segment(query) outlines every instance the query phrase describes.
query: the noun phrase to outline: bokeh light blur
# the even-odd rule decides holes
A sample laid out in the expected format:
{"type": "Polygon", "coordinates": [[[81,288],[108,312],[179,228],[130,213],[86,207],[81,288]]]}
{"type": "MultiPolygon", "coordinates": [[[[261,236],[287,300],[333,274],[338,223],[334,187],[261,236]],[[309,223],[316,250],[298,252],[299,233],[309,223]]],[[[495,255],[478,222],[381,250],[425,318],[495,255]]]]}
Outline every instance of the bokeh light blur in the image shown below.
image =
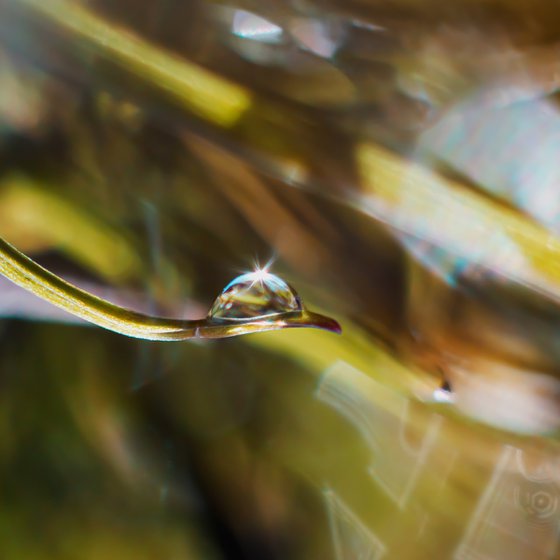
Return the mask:
{"type": "Polygon", "coordinates": [[[302,302],[341,323],[341,337],[323,330],[285,329],[222,340],[163,342],[132,339],[92,326],[0,277],[0,559],[9,560],[245,559],[250,560],[549,560],[560,557],[560,344],[560,8],[550,0],[423,1],[334,0],[297,2],[197,0],[3,0],[0,13],[0,237],[60,277],[110,302],[143,313],[179,319],[209,317],[228,325],[247,317],[275,320],[302,310],[302,302]]]}

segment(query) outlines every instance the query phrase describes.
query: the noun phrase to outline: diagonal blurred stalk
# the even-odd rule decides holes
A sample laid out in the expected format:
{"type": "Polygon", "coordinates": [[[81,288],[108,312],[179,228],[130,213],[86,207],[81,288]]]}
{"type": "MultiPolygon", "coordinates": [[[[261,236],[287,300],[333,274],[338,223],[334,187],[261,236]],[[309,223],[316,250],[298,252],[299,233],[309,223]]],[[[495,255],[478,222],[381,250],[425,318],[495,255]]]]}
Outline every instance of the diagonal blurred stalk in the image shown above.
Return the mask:
{"type": "Polygon", "coordinates": [[[100,56],[120,65],[123,69],[138,76],[156,86],[198,115],[224,127],[233,125],[251,104],[251,95],[247,89],[232,83],[195,64],[151,44],[128,30],[120,29],[77,3],[64,0],[54,0],[46,2],[39,0],[19,0],[19,4],[29,8],[53,24],[60,30],[67,33],[100,56]]]}
{"type": "Polygon", "coordinates": [[[530,288],[544,296],[556,301],[560,300],[560,239],[518,211],[499,204],[459,183],[441,176],[372,143],[363,143],[356,147],[356,159],[362,182],[364,193],[355,204],[356,208],[387,224],[399,236],[410,236],[419,242],[426,242],[440,248],[459,262],[474,266],[530,288]]]}

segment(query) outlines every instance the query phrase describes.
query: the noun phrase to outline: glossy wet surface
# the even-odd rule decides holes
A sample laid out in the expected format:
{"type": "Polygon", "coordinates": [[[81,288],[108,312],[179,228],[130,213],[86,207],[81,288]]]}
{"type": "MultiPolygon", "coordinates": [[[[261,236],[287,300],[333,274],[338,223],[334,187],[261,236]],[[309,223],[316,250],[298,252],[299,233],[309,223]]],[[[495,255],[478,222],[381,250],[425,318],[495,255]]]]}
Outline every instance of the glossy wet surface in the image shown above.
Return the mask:
{"type": "Polygon", "coordinates": [[[266,270],[257,270],[237,277],[228,284],[214,303],[208,315],[209,319],[236,321],[237,320],[262,318],[302,311],[302,306],[299,297],[282,279],[266,270]]]}

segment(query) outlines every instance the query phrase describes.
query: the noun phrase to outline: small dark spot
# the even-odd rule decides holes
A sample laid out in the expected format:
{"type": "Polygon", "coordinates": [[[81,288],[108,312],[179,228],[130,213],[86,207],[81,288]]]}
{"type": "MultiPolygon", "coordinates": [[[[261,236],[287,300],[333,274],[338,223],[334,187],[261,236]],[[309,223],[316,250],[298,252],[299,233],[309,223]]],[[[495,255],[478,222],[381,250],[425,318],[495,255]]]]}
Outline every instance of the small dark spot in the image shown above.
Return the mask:
{"type": "Polygon", "coordinates": [[[440,388],[442,390],[451,394],[452,390],[451,386],[448,380],[444,380],[440,388]]]}

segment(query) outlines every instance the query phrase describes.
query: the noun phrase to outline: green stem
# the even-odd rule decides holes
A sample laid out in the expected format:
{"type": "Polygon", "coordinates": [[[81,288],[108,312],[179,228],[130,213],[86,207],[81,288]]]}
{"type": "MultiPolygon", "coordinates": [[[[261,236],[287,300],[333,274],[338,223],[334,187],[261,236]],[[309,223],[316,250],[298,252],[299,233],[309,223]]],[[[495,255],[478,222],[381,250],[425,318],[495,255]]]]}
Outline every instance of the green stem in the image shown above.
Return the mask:
{"type": "Polygon", "coordinates": [[[42,267],[20,252],[12,245],[0,238],[0,273],[23,288],[78,317],[102,327],[124,335],[148,340],[169,341],[179,341],[194,338],[223,338],[252,333],[292,327],[317,327],[340,333],[340,328],[334,320],[306,310],[263,319],[249,320],[232,325],[207,318],[199,320],[181,320],[145,315],[110,303],[72,285],[42,267]]]}

